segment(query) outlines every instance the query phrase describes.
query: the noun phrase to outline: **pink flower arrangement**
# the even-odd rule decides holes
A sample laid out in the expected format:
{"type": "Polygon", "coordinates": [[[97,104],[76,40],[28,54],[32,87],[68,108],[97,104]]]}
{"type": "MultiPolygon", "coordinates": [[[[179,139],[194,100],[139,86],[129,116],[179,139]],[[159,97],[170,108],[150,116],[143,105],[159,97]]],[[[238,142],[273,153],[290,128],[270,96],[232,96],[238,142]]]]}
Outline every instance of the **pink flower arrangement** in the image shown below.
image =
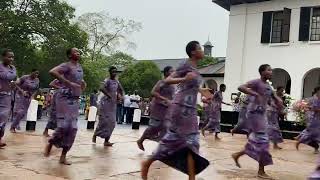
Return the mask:
{"type": "Polygon", "coordinates": [[[305,112],[308,111],[308,107],[309,107],[307,102],[305,100],[301,100],[296,102],[292,105],[292,110],[297,113],[305,112]]]}
{"type": "Polygon", "coordinates": [[[295,102],[292,106],[292,110],[296,115],[296,119],[301,125],[305,125],[306,123],[306,113],[309,109],[309,105],[308,105],[307,101],[303,100],[302,100],[295,102]]]}

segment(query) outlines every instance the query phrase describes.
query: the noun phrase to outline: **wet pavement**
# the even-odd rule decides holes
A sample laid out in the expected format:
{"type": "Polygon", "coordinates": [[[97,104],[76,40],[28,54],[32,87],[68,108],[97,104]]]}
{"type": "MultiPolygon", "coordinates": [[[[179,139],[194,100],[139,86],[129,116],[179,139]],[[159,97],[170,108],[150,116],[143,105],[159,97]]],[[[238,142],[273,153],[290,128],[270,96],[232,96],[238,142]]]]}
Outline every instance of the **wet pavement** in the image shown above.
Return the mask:
{"type": "MultiPolygon", "coordinates": [[[[135,143],[146,127],[144,126],[137,130],[132,130],[129,125],[118,125],[110,141],[115,143],[113,147],[104,148],[102,139],[97,139],[97,144],[90,143],[93,132],[86,130],[86,121],[82,120],[79,123],[79,131],[74,145],[68,155],[69,160],[73,163],[71,166],[63,166],[58,163],[59,157],[61,150],[53,148],[52,155],[48,158],[43,157],[43,150],[47,139],[42,136],[42,132],[45,125],[45,121],[41,121],[37,122],[37,132],[22,132],[15,134],[6,131],[6,141],[8,145],[5,149],[0,149],[0,180],[55,180],[66,179],[87,180],[91,179],[98,180],[108,179],[113,180],[136,180],[140,179],[140,162],[149,156],[156,147],[156,143],[149,141],[145,141],[145,152],[139,150],[135,143]]],[[[230,156],[234,152],[240,150],[244,145],[247,139],[242,135],[236,135],[233,137],[229,134],[222,133],[222,141],[215,141],[213,136],[201,137],[201,154],[209,160],[211,164],[207,169],[197,176],[197,180],[224,180],[256,180],[257,163],[246,156],[242,157],[240,161],[242,168],[240,169],[235,166],[230,156]]],[[[317,157],[311,148],[301,145],[300,151],[294,150],[294,141],[286,141],[282,144],[283,150],[272,150],[274,165],[266,167],[266,171],[276,179],[283,180],[304,180],[307,176],[314,168],[317,157]]],[[[151,167],[149,174],[149,180],[182,180],[187,179],[187,176],[159,162],[155,162],[151,167]]],[[[21,129],[25,129],[24,122],[21,129]]]]}

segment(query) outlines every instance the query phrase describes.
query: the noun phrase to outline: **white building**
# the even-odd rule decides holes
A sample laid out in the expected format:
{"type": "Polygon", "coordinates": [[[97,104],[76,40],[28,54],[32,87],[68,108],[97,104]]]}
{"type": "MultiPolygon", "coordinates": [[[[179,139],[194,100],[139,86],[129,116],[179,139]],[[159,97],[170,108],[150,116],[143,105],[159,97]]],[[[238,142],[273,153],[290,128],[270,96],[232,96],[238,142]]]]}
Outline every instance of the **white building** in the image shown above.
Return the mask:
{"type": "Polygon", "coordinates": [[[258,68],[261,64],[270,64],[274,69],[274,76],[272,81],[275,88],[283,85],[293,98],[298,99],[310,96],[313,88],[320,84],[320,0],[213,0],[213,2],[230,11],[229,32],[224,81],[228,88],[225,94],[226,99],[230,98],[231,93],[236,92],[239,85],[251,80],[259,77],[258,68]]]}

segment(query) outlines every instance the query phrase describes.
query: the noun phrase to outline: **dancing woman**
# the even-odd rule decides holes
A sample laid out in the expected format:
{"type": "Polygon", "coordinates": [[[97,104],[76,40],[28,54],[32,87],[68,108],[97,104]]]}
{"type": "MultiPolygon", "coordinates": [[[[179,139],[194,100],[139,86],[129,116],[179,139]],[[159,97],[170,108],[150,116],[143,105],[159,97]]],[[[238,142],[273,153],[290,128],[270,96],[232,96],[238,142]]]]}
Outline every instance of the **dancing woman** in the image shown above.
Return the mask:
{"type": "Polygon", "coordinates": [[[105,80],[104,83],[100,89],[100,90],[104,95],[100,101],[99,120],[98,124],[93,136],[92,141],[94,143],[96,143],[96,136],[100,137],[104,139],[104,146],[111,146],[114,144],[109,142],[111,136],[116,124],[116,118],[117,106],[118,98],[122,98],[124,93],[123,89],[119,81],[117,80],[116,79],[117,71],[116,67],[111,67],[109,68],[110,78],[105,80]]]}
{"type": "Polygon", "coordinates": [[[168,122],[166,121],[166,117],[168,109],[169,106],[170,108],[171,101],[172,101],[175,88],[174,85],[168,84],[165,83],[165,79],[167,79],[174,71],[174,69],[170,66],[166,66],[163,71],[164,75],[164,80],[159,80],[153,88],[152,93],[153,98],[151,102],[150,113],[150,118],[149,127],[145,130],[143,134],[137,142],[139,149],[140,149],[144,151],[143,141],[146,139],[157,141],[161,140],[164,135],[166,134],[167,130],[167,126],[168,122]]]}
{"type": "Polygon", "coordinates": [[[272,142],[274,146],[272,147],[275,149],[283,149],[277,145],[283,142],[282,134],[280,129],[279,122],[279,115],[282,114],[283,114],[284,106],[280,106],[276,104],[275,100],[272,98],[269,103],[269,106],[267,111],[268,125],[267,132],[269,136],[270,141],[272,142]]]}
{"type": "Polygon", "coordinates": [[[298,141],[296,144],[296,149],[298,150],[301,143],[308,145],[314,148],[315,149],[315,153],[318,153],[319,149],[320,137],[320,93],[320,87],[316,87],[314,90],[313,95],[312,97],[307,99],[308,107],[309,105],[309,110],[306,115],[307,115],[307,126],[305,130],[299,135],[298,141]]]}
{"type": "Polygon", "coordinates": [[[5,49],[1,54],[2,63],[0,65],[0,148],[6,146],[6,143],[4,143],[3,139],[5,131],[6,124],[9,118],[10,113],[11,109],[12,91],[13,87],[15,86],[13,82],[16,78],[16,69],[12,64],[14,60],[14,55],[13,51],[9,49],[5,49]]]}
{"type": "Polygon", "coordinates": [[[39,81],[38,77],[39,75],[39,71],[35,69],[33,69],[30,75],[25,75],[18,79],[16,83],[17,92],[16,93],[14,106],[13,113],[13,120],[12,122],[10,131],[15,134],[16,130],[16,129],[20,129],[20,123],[22,119],[26,116],[32,98],[35,92],[38,90],[39,86],[39,81]]]}
{"type": "Polygon", "coordinates": [[[57,127],[56,114],[56,93],[58,89],[62,87],[62,84],[58,81],[60,80],[54,79],[49,85],[49,87],[54,88],[54,91],[52,97],[52,101],[51,105],[50,116],[45,129],[43,133],[44,136],[49,137],[48,131],[49,129],[53,130],[57,127]]]}
{"type": "Polygon", "coordinates": [[[59,162],[65,165],[72,165],[66,159],[67,152],[71,149],[75,139],[77,131],[77,122],[79,114],[79,97],[86,86],[86,84],[83,79],[83,71],[81,66],[79,62],[80,58],[80,54],[78,48],[72,48],[67,50],[67,55],[70,62],[63,63],[57,66],[50,70],[50,74],[57,79],[63,84],[56,94],[56,113],[57,127],[53,135],[49,140],[47,145],[45,149],[45,156],[47,157],[50,155],[51,149],[53,145],[58,148],[62,148],[62,153],[59,162]]]}
{"type": "Polygon", "coordinates": [[[142,163],[142,168],[141,173],[142,179],[146,180],[147,178],[149,168],[154,161],[158,160],[172,167],[189,175],[189,180],[195,180],[195,175],[199,173],[206,168],[210,164],[207,160],[199,155],[199,138],[196,103],[197,103],[197,96],[201,82],[201,77],[197,69],[197,64],[204,56],[201,46],[198,41],[191,41],[186,47],[186,51],[189,57],[186,61],[179,65],[175,73],[165,79],[165,83],[172,84],[178,84],[177,90],[169,110],[171,125],[165,136],[162,138],[156,151],[150,158],[142,163]]]}
{"type": "Polygon", "coordinates": [[[277,105],[282,104],[282,100],[275,95],[274,95],[271,87],[267,81],[271,79],[272,75],[272,70],[270,65],[264,64],[259,67],[260,79],[250,81],[243,85],[239,86],[239,91],[249,95],[249,103],[247,109],[247,120],[250,126],[251,133],[250,133],[248,141],[245,147],[242,151],[235,153],[232,156],[237,166],[240,168],[239,159],[242,156],[246,154],[250,157],[257,161],[259,165],[258,177],[266,179],[273,179],[265,173],[264,167],[268,165],[272,165],[273,163],[271,154],[269,152],[269,138],[267,132],[267,116],[266,114],[267,104],[273,96],[276,100],[277,105]]]}
{"type": "Polygon", "coordinates": [[[225,84],[221,84],[219,88],[219,91],[215,92],[213,96],[208,102],[208,107],[206,108],[210,108],[207,115],[208,121],[207,125],[202,129],[202,135],[205,136],[205,131],[208,130],[213,133],[215,133],[215,138],[216,140],[220,140],[220,138],[218,136],[221,130],[220,129],[221,111],[221,105],[224,104],[230,106],[231,106],[231,104],[223,102],[223,97],[222,93],[225,92],[226,88],[226,86],[225,84]]]}
{"type": "Polygon", "coordinates": [[[247,107],[249,102],[248,101],[248,96],[246,96],[243,101],[239,103],[241,103],[240,108],[238,120],[238,122],[232,130],[230,131],[233,137],[234,133],[236,133],[242,131],[246,133],[247,138],[249,137],[250,131],[249,126],[248,128],[248,123],[246,115],[247,113],[247,107]]]}

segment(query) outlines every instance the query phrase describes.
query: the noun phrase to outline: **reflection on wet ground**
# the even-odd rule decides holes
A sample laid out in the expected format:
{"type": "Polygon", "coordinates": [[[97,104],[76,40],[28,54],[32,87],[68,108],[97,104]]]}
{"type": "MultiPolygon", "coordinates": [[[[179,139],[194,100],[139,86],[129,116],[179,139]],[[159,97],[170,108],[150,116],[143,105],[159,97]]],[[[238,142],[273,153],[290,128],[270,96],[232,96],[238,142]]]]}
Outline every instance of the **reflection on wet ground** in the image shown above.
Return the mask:
{"type": "MultiPolygon", "coordinates": [[[[43,150],[46,140],[41,134],[45,124],[44,120],[37,123],[37,132],[23,132],[15,134],[6,131],[6,141],[8,145],[5,149],[0,149],[0,180],[53,180],[66,179],[87,180],[91,179],[130,180],[140,179],[140,162],[149,156],[156,147],[156,143],[149,141],[145,142],[146,151],[143,152],[138,149],[135,142],[146,128],[141,126],[140,130],[132,130],[130,126],[126,125],[118,125],[110,141],[115,142],[114,147],[104,148],[102,139],[98,139],[97,144],[92,144],[91,139],[93,132],[85,129],[86,121],[79,121],[79,129],[76,141],[68,156],[70,161],[74,164],[70,166],[63,166],[57,163],[61,151],[57,149],[53,149],[52,154],[49,158],[43,158],[43,150]]],[[[227,180],[252,180],[256,179],[257,163],[248,157],[241,158],[242,169],[237,168],[230,157],[231,153],[241,149],[247,140],[244,135],[236,135],[233,137],[229,134],[221,134],[222,141],[214,141],[213,135],[201,139],[201,154],[209,160],[211,164],[206,170],[197,176],[198,180],[226,179],[227,180]]],[[[282,144],[283,150],[272,150],[271,152],[274,158],[274,165],[266,167],[268,173],[275,178],[281,180],[301,180],[306,179],[307,175],[313,170],[317,156],[313,152],[311,148],[301,145],[300,151],[294,150],[294,141],[286,141],[282,144]]],[[[187,176],[159,162],[155,162],[151,167],[149,177],[153,180],[174,180],[187,179],[187,176]]]]}

